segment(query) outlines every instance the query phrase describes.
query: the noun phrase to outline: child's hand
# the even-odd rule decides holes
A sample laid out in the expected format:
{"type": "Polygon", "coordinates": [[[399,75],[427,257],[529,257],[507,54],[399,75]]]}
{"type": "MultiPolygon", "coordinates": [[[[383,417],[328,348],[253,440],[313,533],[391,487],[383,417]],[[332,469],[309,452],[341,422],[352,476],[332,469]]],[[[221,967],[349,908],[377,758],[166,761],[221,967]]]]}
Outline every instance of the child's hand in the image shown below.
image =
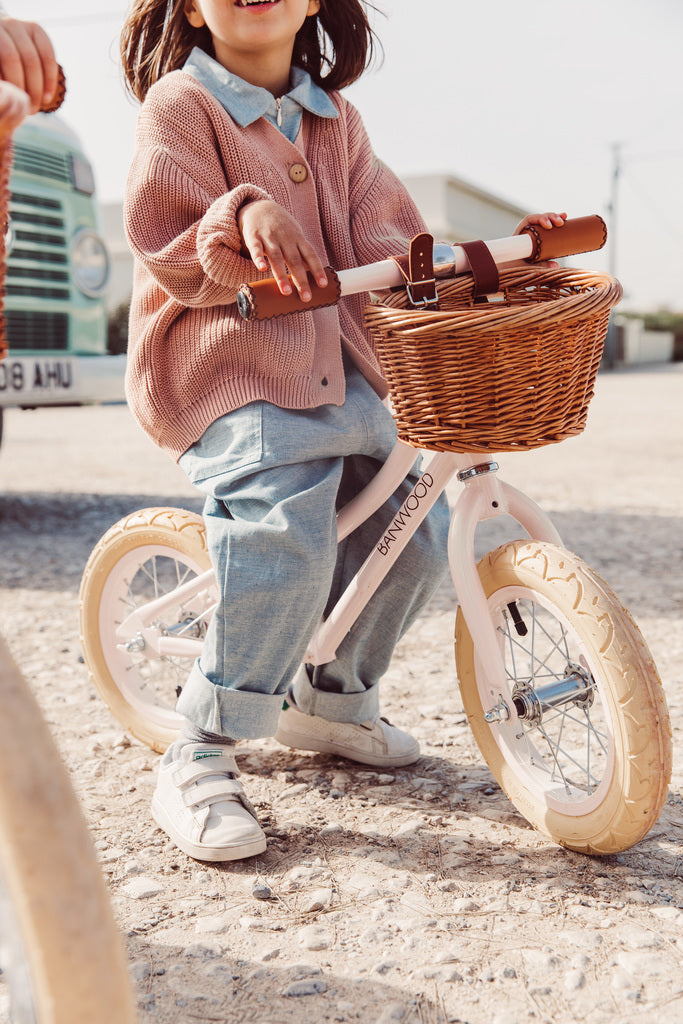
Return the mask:
{"type": "MultiPolygon", "coordinates": [[[[567,217],[567,213],[545,212],[547,213],[529,215],[524,218],[517,227],[514,233],[516,235],[521,234],[526,227],[532,225],[537,225],[548,230],[562,227],[567,217]]],[[[535,263],[534,266],[541,269],[556,269],[559,265],[557,261],[553,260],[535,263]]],[[[523,261],[521,265],[528,265],[523,261]]],[[[510,264],[511,267],[519,264],[510,264]]]]}
{"type": "Polygon", "coordinates": [[[516,228],[514,234],[518,235],[527,227],[531,225],[538,225],[545,229],[551,229],[554,227],[562,227],[567,217],[567,213],[562,213],[549,212],[540,214],[532,214],[525,217],[516,228]]]}
{"type": "Polygon", "coordinates": [[[20,89],[6,82],[0,82],[0,142],[4,142],[30,112],[30,103],[28,95],[20,89]]]}
{"type": "Polygon", "coordinates": [[[298,223],[283,207],[271,200],[256,200],[241,207],[238,213],[238,224],[245,247],[259,271],[267,271],[269,266],[282,294],[287,296],[292,290],[287,276],[289,272],[302,301],[310,301],[311,294],[307,271],[311,272],[318,286],[325,287],[327,280],[323,266],[314,249],[304,236],[298,223]]]}
{"type": "Polygon", "coordinates": [[[0,15],[0,78],[14,85],[28,94],[30,102],[30,113],[34,113],[53,99],[57,88],[58,70],[53,48],[49,38],[42,28],[37,24],[0,15]]]}

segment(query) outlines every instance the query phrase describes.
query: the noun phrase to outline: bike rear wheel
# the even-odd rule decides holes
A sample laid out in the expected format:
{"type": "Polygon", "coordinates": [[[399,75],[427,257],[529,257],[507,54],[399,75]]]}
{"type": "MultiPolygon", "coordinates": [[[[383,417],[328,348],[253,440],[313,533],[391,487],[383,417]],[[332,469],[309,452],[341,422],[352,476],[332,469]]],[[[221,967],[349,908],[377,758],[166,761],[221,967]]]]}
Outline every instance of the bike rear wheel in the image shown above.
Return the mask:
{"type": "MultiPolygon", "coordinates": [[[[162,753],[179,733],[181,718],[173,708],[192,665],[189,657],[158,656],[134,626],[129,636],[119,636],[116,629],[134,611],[150,601],[166,595],[210,568],[203,520],[199,515],[175,508],[155,508],[138,511],[112,526],[94,549],[84,570],[79,597],[81,643],[84,657],[97,690],[123,727],[139,740],[162,753]]],[[[180,598],[163,612],[152,626],[157,635],[203,640],[212,604],[218,599],[214,582],[207,590],[189,600],[180,598]]]]}
{"type": "Polygon", "coordinates": [[[547,543],[516,541],[497,549],[481,560],[478,569],[506,668],[505,686],[492,685],[484,674],[460,608],[456,620],[456,664],[464,705],[477,742],[489,768],[514,805],[532,825],[563,846],[589,854],[609,854],[625,850],[642,839],[656,822],[667,795],[672,759],[671,730],[663,690],[653,659],[637,626],[611,589],[575,555],[547,543]]]}
{"type": "Polygon", "coordinates": [[[3,1003],[11,999],[10,1019],[17,1024],[134,1024],[136,1016],[123,948],[117,932],[107,893],[84,819],[52,737],[27,686],[0,639],[0,690],[4,699],[0,725],[0,877],[3,907],[0,923],[3,976],[7,974],[10,992],[2,992],[3,1003]]]}

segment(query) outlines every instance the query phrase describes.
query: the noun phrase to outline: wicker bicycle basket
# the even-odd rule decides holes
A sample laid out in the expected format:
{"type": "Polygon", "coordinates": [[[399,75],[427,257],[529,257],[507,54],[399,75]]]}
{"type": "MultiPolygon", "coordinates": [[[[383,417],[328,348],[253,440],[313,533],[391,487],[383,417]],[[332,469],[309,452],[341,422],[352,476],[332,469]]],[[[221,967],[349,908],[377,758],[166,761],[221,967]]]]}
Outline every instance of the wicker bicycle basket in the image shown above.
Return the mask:
{"type": "Polygon", "coordinates": [[[390,390],[400,439],[414,446],[439,451],[472,452],[526,450],[557,442],[584,430],[611,310],[623,294],[619,282],[608,275],[568,269],[542,270],[529,268],[500,272],[500,294],[482,303],[472,299],[472,279],[469,275],[438,284],[439,310],[412,309],[404,292],[394,294],[386,302],[367,307],[365,313],[390,390]]]}

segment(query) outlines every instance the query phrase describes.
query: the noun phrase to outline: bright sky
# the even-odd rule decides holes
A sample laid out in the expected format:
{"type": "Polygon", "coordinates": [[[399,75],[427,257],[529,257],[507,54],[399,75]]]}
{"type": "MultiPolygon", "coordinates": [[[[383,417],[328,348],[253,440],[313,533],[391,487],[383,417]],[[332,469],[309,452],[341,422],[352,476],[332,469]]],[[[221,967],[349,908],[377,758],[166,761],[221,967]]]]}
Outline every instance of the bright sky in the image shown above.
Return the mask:
{"type": "MultiPolygon", "coordinates": [[[[399,174],[450,172],[531,210],[565,209],[572,215],[607,212],[613,185],[615,146],[619,146],[616,229],[611,234],[611,251],[583,259],[582,265],[607,270],[612,259],[626,292],[625,308],[656,308],[662,304],[683,312],[683,80],[680,55],[683,42],[683,3],[679,0],[494,0],[472,3],[450,0],[375,0],[387,16],[374,19],[385,50],[385,62],[349,90],[349,97],[360,108],[377,153],[399,174]]],[[[136,115],[135,104],[125,96],[118,66],[118,33],[129,0],[28,0],[3,0],[9,13],[40,21],[49,32],[68,77],[69,93],[62,113],[82,137],[93,163],[102,200],[116,200],[123,195],[136,115]]]]}

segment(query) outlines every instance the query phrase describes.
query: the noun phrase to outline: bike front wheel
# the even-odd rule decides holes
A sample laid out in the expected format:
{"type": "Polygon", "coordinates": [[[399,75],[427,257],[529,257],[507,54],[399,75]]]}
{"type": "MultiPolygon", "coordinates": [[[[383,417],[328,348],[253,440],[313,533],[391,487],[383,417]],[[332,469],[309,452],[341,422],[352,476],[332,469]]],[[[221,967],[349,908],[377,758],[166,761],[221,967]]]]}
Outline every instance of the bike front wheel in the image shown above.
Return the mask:
{"type": "Polygon", "coordinates": [[[173,594],[176,590],[210,568],[203,520],[199,515],[175,508],[152,508],[138,511],[112,526],[92,552],[85,569],[79,594],[80,634],[84,658],[98,692],[123,727],[141,741],[161,753],[177,737],[182,719],[174,708],[193,662],[190,655],[169,656],[156,653],[154,640],[163,637],[202,641],[218,593],[212,576],[211,583],[190,598],[181,595],[166,605],[146,630],[139,630],[130,616],[153,601],[173,594]],[[121,635],[121,625],[125,621],[132,622],[128,635],[121,635]]]}
{"type": "Polygon", "coordinates": [[[136,1014],[126,961],[87,826],[57,749],[37,704],[0,639],[0,690],[3,700],[0,737],[0,1019],[26,1024],[135,1024],[136,1014]]]}
{"type": "Polygon", "coordinates": [[[493,775],[518,810],[532,825],[562,846],[589,854],[611,854],[627,849],[642,839],[656,822],[666,798],[672,763],[671,729],[661,682],[652,658],[637,625],[609,587],[575,555],[547,543],[515,541],[486,555],[477,566],[505,665],[505,681],[501,686],[486,679],[461,609],[456,618],[456,665],[465,709],[476,740],[493,775]]]}

